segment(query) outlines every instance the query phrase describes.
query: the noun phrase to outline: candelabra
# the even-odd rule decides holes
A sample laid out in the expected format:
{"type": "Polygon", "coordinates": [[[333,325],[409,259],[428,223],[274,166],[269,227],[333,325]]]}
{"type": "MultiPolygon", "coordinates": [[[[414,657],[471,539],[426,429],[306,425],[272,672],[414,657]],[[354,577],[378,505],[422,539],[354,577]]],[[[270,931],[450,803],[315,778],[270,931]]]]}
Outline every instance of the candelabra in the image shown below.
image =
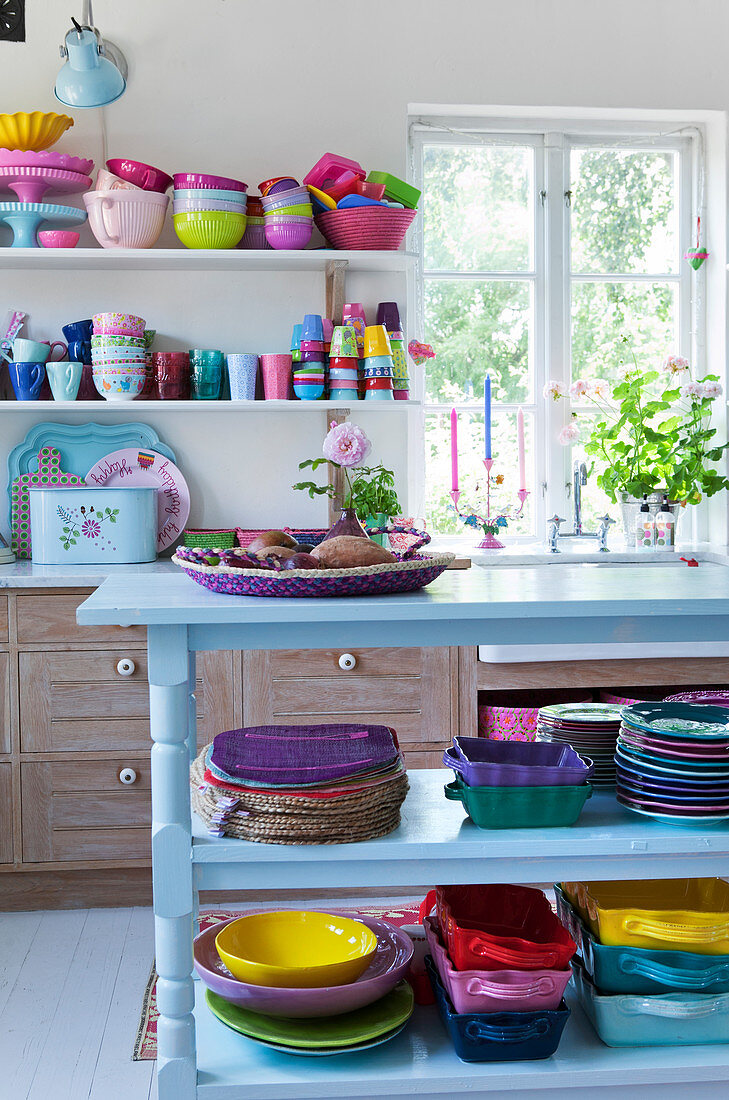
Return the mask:
{"type": "Polygon", "coordinates": [[[483,540],[477,545],[476,549],[495,550],[504,548],[504,544],[496,537],[499,528],[506,528],[509,520],[514,520],[521,515],[529,493],[527,489],[519,489],[517,493],[520,504],[517,511],[501,510],[492,516],[491,509],[491,472],[493,465],[493,458],[483,459],[487,474],[486,483],[486,515],[482,516],[475,512],[465,513],[460,511],[458,505],[461,494],[459,489],[451,490],[450,494],[456,514],[469,526],[482,526],[484,534],[483,540]]]}

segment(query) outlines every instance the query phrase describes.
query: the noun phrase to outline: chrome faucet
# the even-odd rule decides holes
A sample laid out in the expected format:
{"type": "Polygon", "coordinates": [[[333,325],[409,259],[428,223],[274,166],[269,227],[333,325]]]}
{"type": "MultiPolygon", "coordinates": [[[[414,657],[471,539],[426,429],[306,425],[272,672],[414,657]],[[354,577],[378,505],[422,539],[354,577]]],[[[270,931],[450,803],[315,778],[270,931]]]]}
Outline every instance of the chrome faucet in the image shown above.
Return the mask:
{"type": "Polygon", "coordinates": [[[573,505],[574,511],[573,528],[571,532],[560,532],[560,524],[564,522],[563,518],[555,514],[548,522],[547,537],[547,548],[549,553],[561,553],[557,543],[560,538],[587,539],[597,539],[599,552],[608,552],[607,539],[609,528],[615,521],[607,514],[600,518],[598,530],[594,532],[584,532],[582,528],[582,507],[581,490],[587,483],[587,468],[585,463],[576,459],[573,469],[573,505]]]}

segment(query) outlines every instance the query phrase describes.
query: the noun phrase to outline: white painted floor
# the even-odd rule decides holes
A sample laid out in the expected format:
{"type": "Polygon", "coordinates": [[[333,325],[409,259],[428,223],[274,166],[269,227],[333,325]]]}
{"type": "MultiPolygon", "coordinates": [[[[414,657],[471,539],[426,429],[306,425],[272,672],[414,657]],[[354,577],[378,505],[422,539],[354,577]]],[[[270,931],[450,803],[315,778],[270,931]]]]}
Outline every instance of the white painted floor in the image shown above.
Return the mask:
{"type": "MultiPolygon", "coordinates": [[[[132,1056],[144,991],[153,960],[153,916],[150,908],[130,908],[0,913],[0,1100],[157,1100],[155,1062],[133,1062],[132,1056]]],[[[358,905],[355,897],[306,902],[314,907],[344,908],[358,905]]],[[[359,904],[400,906],[421,900],[420,898],[359,899],[359,904]]],[[[296,908],[295,902],[285,901],[282,907],[296,908]]]]}

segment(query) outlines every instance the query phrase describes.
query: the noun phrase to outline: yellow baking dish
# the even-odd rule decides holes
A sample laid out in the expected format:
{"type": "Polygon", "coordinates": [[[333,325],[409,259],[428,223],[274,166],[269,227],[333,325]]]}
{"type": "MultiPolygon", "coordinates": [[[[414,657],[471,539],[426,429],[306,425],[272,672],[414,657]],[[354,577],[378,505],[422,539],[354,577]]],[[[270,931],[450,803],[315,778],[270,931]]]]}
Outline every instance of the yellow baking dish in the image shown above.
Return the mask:
{"type": "Polygon", "coordinates": [[[729,883],[717,878],[702,879],[650,880],[615,882],[568,882],[562,884],[562,890],[603,945],[668,950],[680,950],[709,955],[729,954],[729,883]]]}

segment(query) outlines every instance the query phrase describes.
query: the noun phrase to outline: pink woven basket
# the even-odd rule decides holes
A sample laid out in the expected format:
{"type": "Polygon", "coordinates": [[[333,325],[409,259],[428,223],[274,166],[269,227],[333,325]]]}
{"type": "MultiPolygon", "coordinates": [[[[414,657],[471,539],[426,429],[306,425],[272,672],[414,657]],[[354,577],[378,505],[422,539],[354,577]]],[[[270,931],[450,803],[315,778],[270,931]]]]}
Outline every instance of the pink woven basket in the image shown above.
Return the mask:
{"type": "Polygon", "coordinates": [[[410,209],[399,210],[385,207],[358,207],[350,209],[329,211],[315,215],[315,224],[333,248],[341,250],[375,250],[390,251],[399,249],[417,212],[410,209]]]}
{"type": "Polygon", "coordinates": [[[479,736],[495,740],[510,741],[534,741],[537,733],[538,710],[548,702],[586,702],[592,699],[592,692],[561,692],[551,689],[547,691],[522,693],[525,697],[521,706],[516,706],[510,701],[496,693],[489,693],[491,701],[488,705],[480,704],[478,708],[478,728],[479,736]]]}

